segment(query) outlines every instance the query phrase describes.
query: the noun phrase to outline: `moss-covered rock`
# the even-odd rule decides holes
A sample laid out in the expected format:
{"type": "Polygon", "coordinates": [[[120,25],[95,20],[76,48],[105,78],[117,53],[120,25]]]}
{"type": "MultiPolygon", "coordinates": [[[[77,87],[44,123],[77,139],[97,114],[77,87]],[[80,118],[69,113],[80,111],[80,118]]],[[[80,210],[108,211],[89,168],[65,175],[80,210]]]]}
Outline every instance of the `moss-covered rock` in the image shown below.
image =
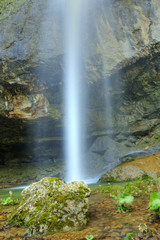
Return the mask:
{"type": "Polygon", "coordinates": [[[66,185],[65,181],[57,178],[44,178],[40,181],[32,184],[25,189],[24,189],[22,193],[23,199],[21,203],[17,209],[11,214],[8,220],[8,223],[20,226],[23,225],[28,229],[28,235],[40,235],[53,233],[61,231],[66,232],[66,231],[83,229],[87,222],[88,198],[90,194],[90,190],[84,182],[72,182],[66,185]]]}

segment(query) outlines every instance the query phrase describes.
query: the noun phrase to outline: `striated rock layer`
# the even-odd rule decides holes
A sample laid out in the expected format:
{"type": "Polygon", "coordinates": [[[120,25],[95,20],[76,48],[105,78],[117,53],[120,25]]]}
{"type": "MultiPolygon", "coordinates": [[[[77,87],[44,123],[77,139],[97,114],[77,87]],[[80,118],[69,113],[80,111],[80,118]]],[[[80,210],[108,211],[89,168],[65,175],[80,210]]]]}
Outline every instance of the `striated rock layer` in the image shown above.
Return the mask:
{"type": "MultiPolygon", "coordinates": [[[[123,0],[117,1],[93,0],[89,7],[88,14],[88,23],[83,39],[85,48],[84,61],[85,74],[81,74],[86,80],[86,88],[88,92],[88,103],[86,107],[87,122],[86,124],[88,144],[85,157],[87,174],[94,176],[118,164],[121,157],[132,151],[155,147],[159,147],[160,137],[160,117],[159,113],[160,99],[159,90],[160,82],[159,78],[160,74],[159,54],[160,50],[160,4],[158,0],[145,1],[141,0],[123,0]],[[113,103],[110,109],[108,102],[113,103]]],[[[27,181],[28,174],[24,174],[26,168],[32,169],[32,176],[30,180],[39,179],[43,176],[54,176],[63,177],[65,171],[63,165],[63,118],[65,110],[63,103],[63,82],[64,68],[63,57],[65,52],[64,45],[63,19],[58,10],[58,2],[54,1],[55,6],[53,10],[47,9],[45,0],[19,1],[17,7],[7,15],[2,12],[0,19],[0,120],[1,127],[0,132],[0,163],[2,172],[0,182],[5,184],[8,180],[8,175],[4,170],[6,166],[11,168],[11,177],[18,170],[17,178],[13,180],[16,184],[27,181]]]]}

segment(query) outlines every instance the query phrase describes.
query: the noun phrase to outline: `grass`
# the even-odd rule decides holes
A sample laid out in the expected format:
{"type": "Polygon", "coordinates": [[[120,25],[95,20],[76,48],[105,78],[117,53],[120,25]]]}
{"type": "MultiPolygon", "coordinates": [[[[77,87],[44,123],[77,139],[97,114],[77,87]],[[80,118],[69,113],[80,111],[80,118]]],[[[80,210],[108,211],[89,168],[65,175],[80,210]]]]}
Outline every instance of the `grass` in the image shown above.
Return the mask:
{"type": "Polygon", "coordinates": [[[143,191],[148,192],[148,193],[152,191],[153,184],[154,186],[155,184],[155,180],[151,178],[147,178],[146,180],[145,178],[141,180],[140,179],[136,179],[135,181],[126,182],[112,183],[107,183],[93,184],[89,185],[90,189],[91,189],[92,193],[102,192],[103,193],[117,194],[125,191],[126,192],[133,195],[133,196],[137,196],[140,195],[141,191],[143,191]]]}

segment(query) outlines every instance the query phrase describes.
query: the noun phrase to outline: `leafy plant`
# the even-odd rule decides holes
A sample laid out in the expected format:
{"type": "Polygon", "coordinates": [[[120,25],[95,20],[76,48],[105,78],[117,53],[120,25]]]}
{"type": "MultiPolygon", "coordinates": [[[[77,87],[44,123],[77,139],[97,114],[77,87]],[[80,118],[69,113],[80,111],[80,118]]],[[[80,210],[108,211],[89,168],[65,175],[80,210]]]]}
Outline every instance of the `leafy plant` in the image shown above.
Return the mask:
{"type": "Polygon", "coordinates": [[[11,191],[9,191],[9,197],[1,200],[1,205],[15,205],[19,203],[19,200],[18,199],[14,199],[12,198],[13,192],[11,191]]]}
{"type": "Polygon", "coordinates": [[[112,191],[112,187],[109,183],[106,187],[105,186],[103,191],[105,192],[103,193],[110,193],[112,191]]]}
{"type": "Polygon", "coordinates": [[[153,210],[154,210],[156,213],[157,211],[160,217],[160,192],[154,192],[150,194],[150,200],[149,204],[148,204],[150,208],[148,209],[153,210]]]}
{"type": "Polygon", "coordinates": [[[136,185],[139,185],[137,186],[141,185],[142,181],[141,179],[137,178],[135,180],[136,185]]]}
{"type": "Polygon", "coordinates": [[[137,235],[133,232],[129,233],[127,233],[125,239],[123,240],[131,240],[132,236],[133,237],[137,235]]]}
{"type": "Polygon", "coordinates": [[[85,238],[87,240],[91,240],[95,237],[92,235],[86,235],[85,238]]]}
{"type": "Polygon", "coordinates": [[[118,206],[116,208],[118,212],[123,213],[128,212],[126,211],[130,210],[130,206],[134,199],[134,197],[132,195],[125,192],[118,194],[117,196],[113,195],[112,196],[117,202],[118,206]]]}
{"type": "Polygon", "coordinates": [[[134,184],[130,182],[126,184],[125,185],[124,190],[125,192],[133,195],[137,195],[139,192],[139,188],[134,185],[134,184]]]}
{"type": "Polygon", "coordinates": [[[17,199],[12,199],[11,197],[7,197],[9,198],[6,198],[1,201],[1,205],[15,205],[19,203],[19,200],[17,199]]]}

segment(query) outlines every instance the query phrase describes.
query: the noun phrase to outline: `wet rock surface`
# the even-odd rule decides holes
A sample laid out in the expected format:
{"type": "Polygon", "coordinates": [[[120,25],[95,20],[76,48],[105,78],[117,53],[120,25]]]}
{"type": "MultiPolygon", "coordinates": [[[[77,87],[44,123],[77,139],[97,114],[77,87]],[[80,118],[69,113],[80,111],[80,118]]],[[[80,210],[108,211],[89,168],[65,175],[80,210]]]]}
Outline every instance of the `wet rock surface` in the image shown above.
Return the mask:
{"type": "Polygon", "coordinates": [[[45,235],[57,232],[66,232],[70,231],[83,229],[87,223],[88,199],[90,195],[90,190],[84,182],[71,182],[67,184],[63,180],[56,178],[43,178],[42,180],[36,183],[33,183],[26,188],[22,192],[22,200],[20,204],[16,210],[12,213],[7,222],[11,225],[17,225],[19,226],[24,225],[28,229],[27,232],[29,236],[45,235]]]}
{"type": "Polygon", "coordinates": [[[145,158],[139,158],[136,160],[130,162],[126,162],[119,165],[103,174],[99,180],[99,182],[114,182],[128,181],[133,180],[137,178],[141,179],[145,176],[154,177],[158,176],[160,172],[160,154],[158,151],[156,154],[156,151],[153,155],[144,157],[145,158]]]}
{"type": "Polygon", "coordinates": [[[135,166],[126,166],[122,167],[118,166],[118,167],[112,169],[108,171],[103,175],[101,177],[99,181],[100,182],[115,182],[128,181],[133,180],[138,178],[141,179],[144,174],[145,176],[145,172],[141,169],[135,166]]]}

